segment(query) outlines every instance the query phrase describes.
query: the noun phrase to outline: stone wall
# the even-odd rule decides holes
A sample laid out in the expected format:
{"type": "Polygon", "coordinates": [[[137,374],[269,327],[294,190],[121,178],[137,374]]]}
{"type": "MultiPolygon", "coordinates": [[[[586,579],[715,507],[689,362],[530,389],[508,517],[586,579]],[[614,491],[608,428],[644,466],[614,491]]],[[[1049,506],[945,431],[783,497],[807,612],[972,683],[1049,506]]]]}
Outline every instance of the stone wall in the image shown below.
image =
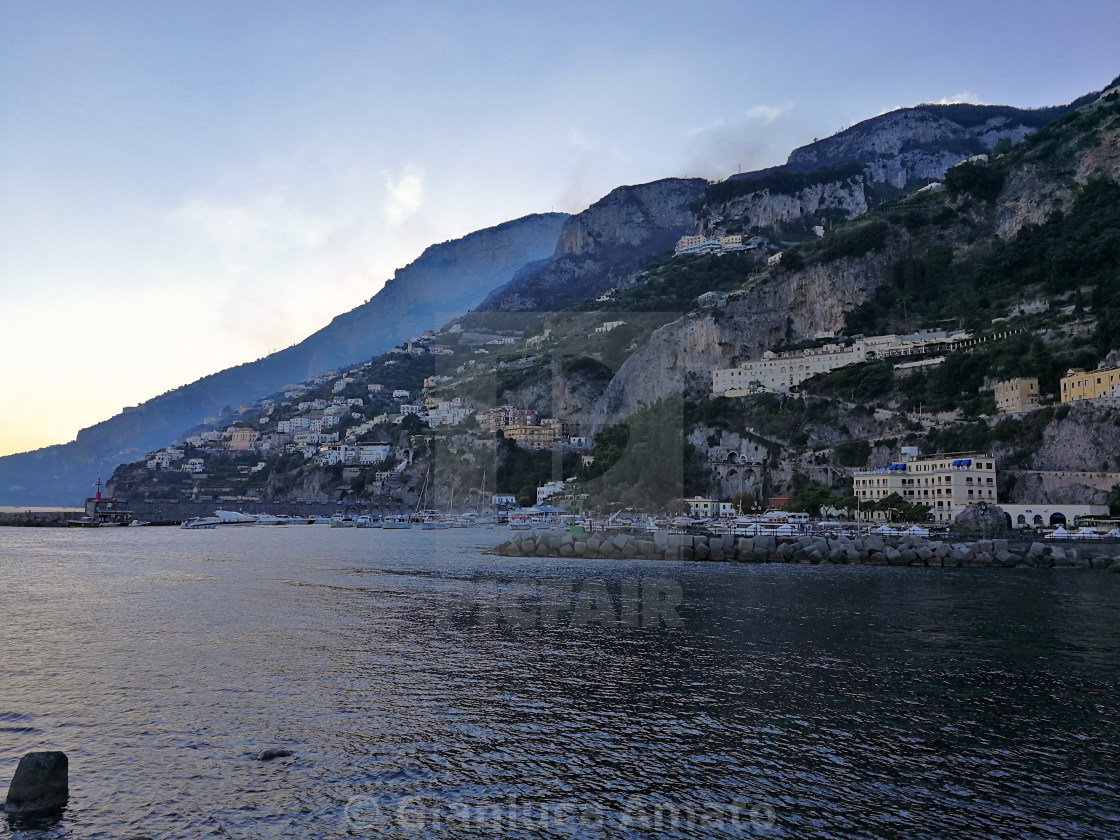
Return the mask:
{"type": "Polygon", "coordinates": [[[772,536],[726,537],[658,532],[649,535],[617,533],[572,533],[560,530],[522,531],[493,549],[492,553],[508,556],[615,558],[782,563],[960,567],[1016,567],[1108,569],[1120,573],[1120,543],[1110,542],[1070,544],[999,539],[964,542],[947,542],[909,537],[846,537],[802,536],[784,539],[772,536]]]}

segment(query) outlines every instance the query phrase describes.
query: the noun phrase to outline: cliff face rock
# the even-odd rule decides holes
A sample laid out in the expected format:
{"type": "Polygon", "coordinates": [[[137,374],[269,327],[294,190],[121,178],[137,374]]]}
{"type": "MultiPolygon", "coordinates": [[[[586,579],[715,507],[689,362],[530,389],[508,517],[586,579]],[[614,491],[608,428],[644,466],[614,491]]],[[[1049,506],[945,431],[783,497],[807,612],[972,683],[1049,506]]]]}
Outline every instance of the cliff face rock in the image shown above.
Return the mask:
{"type": "Polygon", "coordinates": [[[1072,198],[1072,192],[1067,184],[1048,177],[1037,166],[1027,165],[1016,170],[1006,184],[998,202],[995,221],[995,232],[1000,238],[1009,239],[1026,226],[1042,224],[1052,213],[1058,210],[1072,198]]]}
{"type": "Polygon", "coordinates": [[[145,453],[171,443],[179,434],[227,405],[239,405],[334,368],[370,358],[458,312],[477,306],[491,290],[511,280],[522,267],[553,255],[566,214],[547,214],[530,216],[430,247],[413,263],[402,269],[368,302],[334,319],[330,324],[298,344],[254,362],[225,370],[174,390],[79,432],[76,442],[0,458],[0,504],[72,504],[86,496],[95,479],[109,476],[117,464],[133,461],[145,453]]]}
{"type": "Polygon", "coordinates": [[[796,149],[790,154],[786,166],[797,171],[805,171],[849,160],[856,160],[867,163],[871,178],[901,188],[916,180],[940,179],[949,167],[975,154],[989,153],[1001,139],[1017,144],[1038,127],[1062,113],[1063,109],[1028,111],[1000,106],[947,105],[943,106],[921,106],[894,111],[862,122],[833,136],[796,149]]]}
{"type": "Polygon", "coordinates": [[[619,187],[581,213],[569,218],[564,225],[552,260],[540,270],[511,282],[488,297],[481,308],[506,311],[559,308],[608,288],[672,248],[680,237],[693,229],[694,222],[690,204],[702,195],[708,183],[702,179],[665,179],[642,185],[619,187]]]}
{"type": "MultiPolygon", "coordinates": [[[[1062,145],[1053,144],[1034,151],[1033,159],[1028,159],[1014,169],[999,198],[995,221],[996,234],[1002,238],[1010,238],[1025,226],[1041,224],[1054,212],[1063,210],[1073,198],[1075,188],[1097,177],[1120,182],[1120,119],[1114,116],[1090,132],[1075,134],[1062,145]]],[[[1095,109],[1091,108],[1085,112],[1091,118],[1095,109]]]]}
{"type": "Polygon", "coordinates": [[[625,361],[592,412],[602,426],[635,411],[642,405],[684,390],[687,385],[710,391],[711,370],[730,366],[749,357],[756,358],[790,332],[796,337],[810,336],[816,331],[841,329],[845,312],[866,301],[883,280],[892,257],[883,252],[856,259],[845,259],[772,276],[731,297],[721,307],[690,314],[654,332],[647,344],[625,361]]]}
{"type": "Polygon", "coordinates": [[[1037,470],[1109,471],[1118,469],[1115,459],[1120,453],[1120,426],[1116,425],[1120,417],[1120,411],[1112,406],[1083,401],[1070,404],[1070,412],[1062,419],[1049,424],[1044,433],[1043,443],[1033,458],[1032,467],[1037,470]]]}
{"type": "Polygon", "coordinates": [[[768,188],[736,197],[715,207],[699,221],[700,232],[709,235],[720,234],[722,220],[733,219],[741,223],[744,229],[754,226],[779,228],[788,223],[829,211],[838,211],[849,219],[868,211],[869,205],[864,178],[858,176],[844,181],[832,181],[813,184],[791,194],[772,193],[768,188]],[[719,222],[709,221],[719,218],[719,222]]]}
{"type": "Polygon", "coordinates": [[[655,231],[662,229],[678,230],[686,228],[693,222],[689,204],[707,184],[701,179],[665,179],[644,185],[619,187],[581,213],[571,217],[563,227],[557,248],[557,257],[595,253],[606,247],[628,246],[635,247],[647,242],[655,231]]]}
{"type": "MultiPolygon", "coordinates": [[[[873,201],[871,193],[882,184],[903,192],[943,178],[949,168],[975,155],[990,153],[1001,140],[1016,144],[1066,110],[1062,108],[1029,111],[1000,106],[949,105],[902,109],[867,120],[830,137],[794,150],[785,164],[765,171],[732,176],[728,182],[760,181],[758,190],[706,208],[698,221],[698,232],[716,236],[735,224],[734,230],[749,230],[752,226],[771,227],[781,234],[783,226],[812,218],[815,224],[838,212],[847,220],[866,212],[873,201]],[[768,188],[768,177],[811,176],[817,172],[824,180],[784,194],[768,188]],[[862,165],[862,173],[837,180],[831,169],[854,161],[862,165]]],[[[1030,205],[1024,202],[1024,214],[1031,211],[1030,205]]]]}

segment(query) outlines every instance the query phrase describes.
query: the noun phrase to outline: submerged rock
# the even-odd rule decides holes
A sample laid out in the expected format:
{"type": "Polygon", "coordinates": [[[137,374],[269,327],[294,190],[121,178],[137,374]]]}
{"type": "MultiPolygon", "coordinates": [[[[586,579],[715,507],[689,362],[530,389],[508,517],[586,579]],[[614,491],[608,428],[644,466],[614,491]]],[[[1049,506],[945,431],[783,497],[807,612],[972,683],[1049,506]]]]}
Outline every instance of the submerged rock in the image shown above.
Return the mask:
{"type": "Polygon", "coordinates": [[[4,806],[7,813],[13,816],[37,816],[61,810],[68,802],[68,759],[64,752],[51,751],[27,753],[20,761],[8,791],[4,806]]]}
{"type": "Polygon", "coordinates": [[[266,749],[256,754],[253,760],[262,761],[270,761],[276,759],[294,756],[292,752],[284,749],[266,749]]]}

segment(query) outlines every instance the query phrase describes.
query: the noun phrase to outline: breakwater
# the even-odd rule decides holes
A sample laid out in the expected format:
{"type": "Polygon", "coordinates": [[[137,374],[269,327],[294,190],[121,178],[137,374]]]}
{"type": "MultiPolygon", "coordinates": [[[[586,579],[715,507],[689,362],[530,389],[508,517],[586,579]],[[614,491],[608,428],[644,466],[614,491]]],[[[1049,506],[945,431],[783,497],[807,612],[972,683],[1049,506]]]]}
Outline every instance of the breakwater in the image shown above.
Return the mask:
{"type": "Polygon", "coordinates": [[[81,518],[85,512],[81,509],[64,509],[52,510],[31,508],[29,509],[14,509],[0,510],[0,527],[8,526],[25,527],[65,527],[69,520],[81,518]]]}
{"type": "Polygon", "coordinates": [[[1002,539],[947,542],[916,537],[843,536],[829,537],[815,535],[734,537],[657,532],[649,534],[567,532],[559,530],[521,531],[492,550],[495,555],[522,557],[637,558],[717,562],[831,564],[961,567],[985,567],[1094,568],[1120,572],[1120,542],[1072,545],[1002,539]]]}

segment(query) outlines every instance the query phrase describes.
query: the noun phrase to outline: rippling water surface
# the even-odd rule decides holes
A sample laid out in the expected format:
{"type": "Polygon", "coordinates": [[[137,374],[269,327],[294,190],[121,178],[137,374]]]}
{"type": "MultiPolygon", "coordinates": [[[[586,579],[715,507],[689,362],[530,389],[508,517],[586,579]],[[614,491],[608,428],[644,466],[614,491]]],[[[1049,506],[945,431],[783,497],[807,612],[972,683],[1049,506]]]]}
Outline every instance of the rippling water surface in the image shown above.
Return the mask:
{"type": "Polygon", "coordinates": [[[1120,837],[1120,576],[1079,570],[939,569],[508,559],[481,554],[505,534],[486,530],[388,532],[292,526],[191,532],[157,528],[81,530],[0,529],[0,792],[25,751],[61,748],[70,758],[71,800],[60,822],[39,825],[0,823],[2,840],[41,838],[644,837],[1019,838],[1120,837]],[[290,750],[294,757],[258,763],[255,753],[272,747],[290,750]]]}

